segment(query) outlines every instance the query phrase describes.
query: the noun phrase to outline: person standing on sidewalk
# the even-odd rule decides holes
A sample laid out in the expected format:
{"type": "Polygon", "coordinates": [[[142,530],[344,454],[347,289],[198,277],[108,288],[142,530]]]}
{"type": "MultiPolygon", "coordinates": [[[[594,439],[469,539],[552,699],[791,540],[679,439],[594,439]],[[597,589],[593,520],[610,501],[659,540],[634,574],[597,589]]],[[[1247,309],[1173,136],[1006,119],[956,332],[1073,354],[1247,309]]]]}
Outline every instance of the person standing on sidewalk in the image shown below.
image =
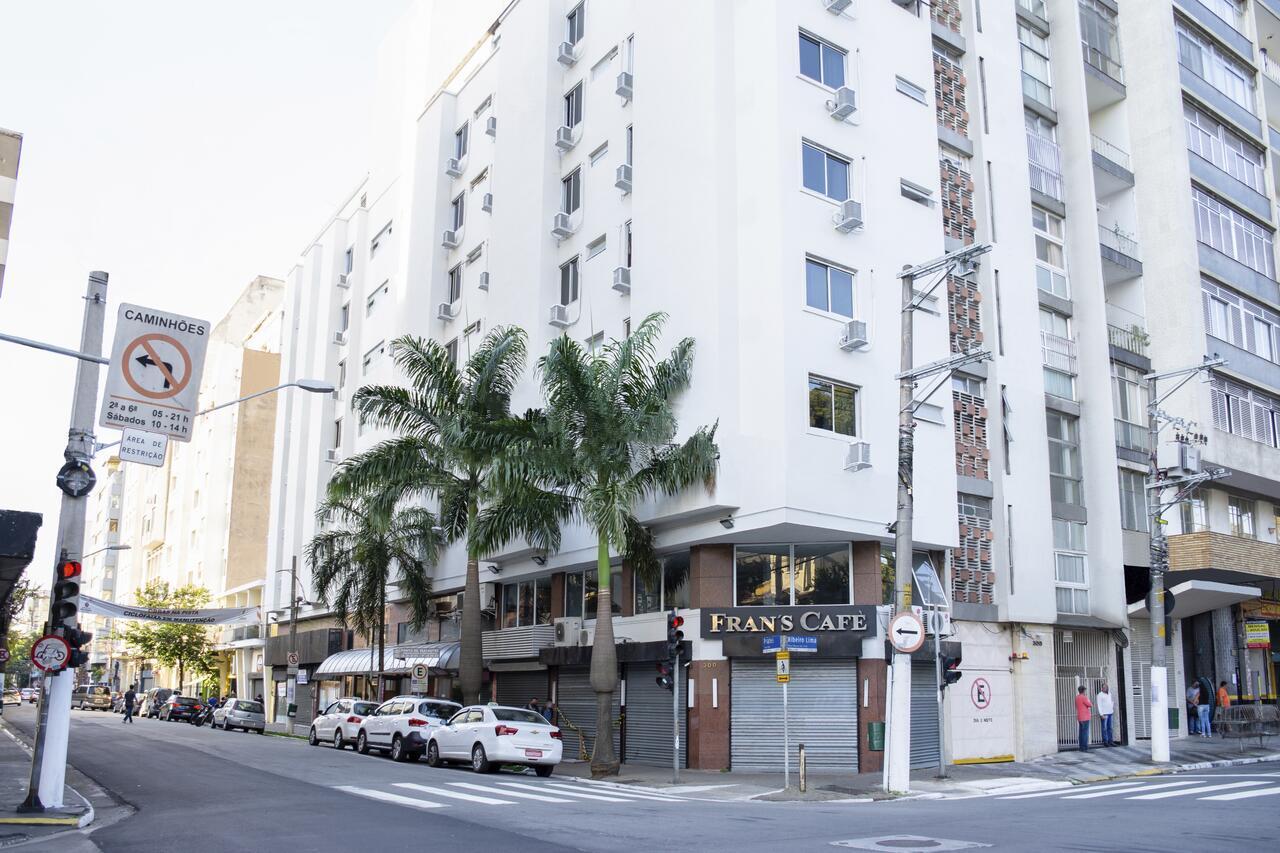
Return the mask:
{"type": "Polygon", "coordinates": [[[1212,737],[1212,727],[1211,718],[1213,695],[1210,691],[1198,685],[1197,700],[1197,713],[1200,732],[1201,737],[1212,737]]]}
{"type": "Polygon", "coordinates": [[[136,700],[136,693],[133,686],[131,684],[123,699],[123,713],[122,723],[133,723],[133,713],[136,700]]]}
{"type": "Polygon", "coordinates": [[[1075,699],[1076,714],[1079,728],[1079,748],[1081,752],[1088,751],[1089,732],[1093,703],[1087,698],[1087,688],[1082,685],[1078,689],[1075,699]]]}
{"type": "Polygon", "coordinates": [[[1115,746],[1113,731],[1114,700],[1109,691],[1108,685],[1104,682],[1101,686],[1096,696],[1096,706],[1101,722],[1101,732],[1104,746],[1109,747],[1115,746]]]}
{"type": "Polygon", "coordinates": [[[1230,708],[1231,702],[1226,681],[1221,681],[1217,691],[1217,700],[1219,708],[1230,708]]]}
{"type": "Polygon", "coordinates": [[[1199,734],[1198,717],[1198,709],[1200,693],[1200,688],[1198,684],[1194,683],[1186,690],[1186,702],[1188,710],[1188,730],[1189,734],[1199,734]]]}

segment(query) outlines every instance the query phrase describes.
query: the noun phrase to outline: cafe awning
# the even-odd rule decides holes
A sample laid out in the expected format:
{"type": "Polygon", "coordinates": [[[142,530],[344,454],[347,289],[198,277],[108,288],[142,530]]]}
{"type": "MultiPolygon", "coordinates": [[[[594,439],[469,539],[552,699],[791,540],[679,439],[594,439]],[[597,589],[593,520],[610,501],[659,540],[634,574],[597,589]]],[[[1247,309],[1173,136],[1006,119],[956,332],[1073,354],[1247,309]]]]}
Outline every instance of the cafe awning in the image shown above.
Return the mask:
{"type": "MultiPolygon", "coordinates": [[[[424,664],[435,674],[449,674],[456,672],[460,655],[460,643],[456,641],[397,646],[385,650],[385,664],[382,671],[387,675],[408,675],[416,664],[424,664]]],[[[318,680],[334,680],[351,675],[364,675],[377,670],[377,649],[361,648],[341,651],[329,656],[318,667],[311,678],[318,680]]]]}
{"type": "MultiPolygon", "coordinates": [[[[1168,589],[1175,599],[1173,611],[1165,615],[1181,619],[1260,597],[1262,591],[1257,587],[1204,580],[1190,580],[1176,584],[1168,589]]],[[[1149,618],[1146,599],[1129,604],[1128,612],[1131,617],[1149,618]]]]}

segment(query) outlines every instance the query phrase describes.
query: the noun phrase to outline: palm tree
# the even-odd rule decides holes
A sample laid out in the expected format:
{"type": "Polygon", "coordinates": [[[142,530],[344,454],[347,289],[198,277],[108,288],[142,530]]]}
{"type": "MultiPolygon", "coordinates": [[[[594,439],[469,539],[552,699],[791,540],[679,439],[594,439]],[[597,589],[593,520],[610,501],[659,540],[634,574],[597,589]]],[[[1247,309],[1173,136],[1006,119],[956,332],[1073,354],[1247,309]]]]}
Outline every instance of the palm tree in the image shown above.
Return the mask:
{"type": "Polygon", "coordinates": [[[426,620],[430,603],[429,565],[434,563],[439,547],[435,517],[422,507],[398,507],[395,495],[372,494],[349,499],[331,495],[318,507],[316,515],[320,530],[306,546],[306,559],[313,572],[317,593],[339,620],[368,638],[376,637],[378,691],[381,696],[385,663],[386,589],[394,581],[407,594],[411,624],[418,629],[426,620]]]}
{"type": "Polygon", "coordinates": [[[398,434],[341,464],[329,486],[335,496],[343,497],[375,489],[404,496],[429,497],[438,505],[440,532],[445,544],[465,540],[467,560],[461,629],[460,682],[465,703],[479,703],[483,671],[479,559],[519,534],[536,546],[552,551],[560,545],[553,496],[512,481],[511,487],[501,492],[493,484],[492,472],[519,441],[527,439],[540,416],[534,411],[518,418],[510,413],[511,394],[525,366],[526,347],[523,329],[498,327],[490,332],[460,370],[449,351],[437,342],[407,336],[392,342],[393,358],[410,383],[409,389],[392,385],[364,386],[354,395],[353,404],[363,418],[398,434]],[[502,527],[479,521],[481,510],[487,508],[503,521],[502,527]]]}
{"type": "Polygon", "coordinates": [[[566,335],[556,339],[538,365],[547,404],[546,423],[533,425],[538,437],[518,459],[528,475],[540,475],[546,490],[562,498],[557,508],[563,520],[584,521],[597,538],[597,617],[589,680],[597,698],[597,737],[592,759],[592,775],[615,775],[620,767],[610,735],[612,698],[619,682],[612,616],[611,555],[615,550],[639,578],[652,583],[661,571],[650,531],[635,517],[636,506],[646,499],[677,494],[700,482],[709,492],[714,488],[718,454],[713,427],[700,427],[681,444],[672,442],[678,428],[673,401],[690,384],[694,345],[692,338],[682,339],[664,360],[656,360],[656,345],[667,316],[652,313],[625,340],[609,342],[600,353],[591,353],[566,335]]]}

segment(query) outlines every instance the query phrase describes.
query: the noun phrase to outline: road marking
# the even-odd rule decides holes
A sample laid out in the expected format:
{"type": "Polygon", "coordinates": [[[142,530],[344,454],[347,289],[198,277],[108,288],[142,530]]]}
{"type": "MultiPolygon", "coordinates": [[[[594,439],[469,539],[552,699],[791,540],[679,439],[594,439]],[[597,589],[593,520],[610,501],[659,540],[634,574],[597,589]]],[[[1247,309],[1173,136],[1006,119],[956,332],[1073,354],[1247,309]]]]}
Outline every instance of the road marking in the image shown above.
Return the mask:
{"type": "Polygon", "coordinates": [[[1151,800],[1186,795],[1198,795],[1207,792],[1268,784],[1262,781],[1246,781],[1201,787],[1197,788],[1143,795],[1131,798],[1137,800],[1151,800]]]}
{"type": "Polygon", "coordinates": [[[523,792],[509,791],[468,783],[453,782],[449,785],[466,788],[471,790],[547,802],[554,803],[569,803],[574,801],[567,799],[523,792]]]}
{"type": "MultiPolygon", "coordinates": [[[[610,795],[615,795],[619,797],[652,800],[664,802],[682,802],[677,798],[614,789],[610,789],[610,795]]],[[[570,784],[569,783],[546,783],[541,787],[551,788],[568,793],[576,791],[576,787],[570,784]]]]}
{"type": "MultiPolygon", "coordinates": [[[[1006,800],[1013,800],[1054,796],[1058,796],[1072,789],[1071,787],[1061,787],[1046,791],[996,797],[997,799],[1006,800]]],[[[1115,788],[1129,788],[1136,785],[1145,784],[1139,781],[1131,781],[1111,784],[1094,788],[1090,788],[1090,790],[1099,790],[1115,788]]]]}
{"type": "Polygon", "coordinates": [[[449,791],[415,783],[395,783],[395,787],[419,791],[435,796],[441,796],[490,805],[515,805],[514,801],[498,799],[459,792],[449,791]]]}
{"type": "Polygon", "coordinates": [[[1067,796],[1062,799],[1082,799],[1095,798],[1116,795],[1124,795],[1156,790],[1166,788],[1198,784],[1196,782],[1180,781],[1154,785],[1142,784],[1138,787],[1121,790],[1116,790],[1078,794],[1067,796]]]}
{"type": "MultiPolygon", "coordinates": [[[[586,799],[610,802],[627,802],[626,798],[584,793],[568,790],[562,791],[565,796],[579,797],[586,799]]],[[[523,788],[526,787],[522,783],[502,782],[496,783],[508,787],[523,788]]],[[[556,793],[562,793],[558,788],[556,793]]]]}
{"type": "Polygon", "coordinates": [[[1223,794],[1202,798],[1207,801],[1227,801],[1257,797],[1275,795],[1280,795],[1280,787],[1275,787],[1257,790],[1243,791],[1227,794],[1223,794]]]}
{"type": "Polygon", "coordinates": [[[415,798],[353,786],[335,786],[335,789],[359,796],[372,799],[420,809],[444,808],[444,805],[415,798]]]}

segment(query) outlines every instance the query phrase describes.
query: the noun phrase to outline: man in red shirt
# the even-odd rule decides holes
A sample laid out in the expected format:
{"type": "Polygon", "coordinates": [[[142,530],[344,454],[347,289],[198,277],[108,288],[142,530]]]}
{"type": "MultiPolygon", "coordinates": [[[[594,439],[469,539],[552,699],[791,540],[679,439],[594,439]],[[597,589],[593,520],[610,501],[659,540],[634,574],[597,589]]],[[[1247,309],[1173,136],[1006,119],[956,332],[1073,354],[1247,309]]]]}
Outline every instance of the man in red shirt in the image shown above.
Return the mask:
{"type": "Polygon", "coordinates": [[[1088,750],[1089,732],[1091,718],[1092,704],[1086,694],[1087,688],[1080,685],[1075,701],[1076,714],[1079,727],[1079,748],[1082,752],[1088,750]]]}

